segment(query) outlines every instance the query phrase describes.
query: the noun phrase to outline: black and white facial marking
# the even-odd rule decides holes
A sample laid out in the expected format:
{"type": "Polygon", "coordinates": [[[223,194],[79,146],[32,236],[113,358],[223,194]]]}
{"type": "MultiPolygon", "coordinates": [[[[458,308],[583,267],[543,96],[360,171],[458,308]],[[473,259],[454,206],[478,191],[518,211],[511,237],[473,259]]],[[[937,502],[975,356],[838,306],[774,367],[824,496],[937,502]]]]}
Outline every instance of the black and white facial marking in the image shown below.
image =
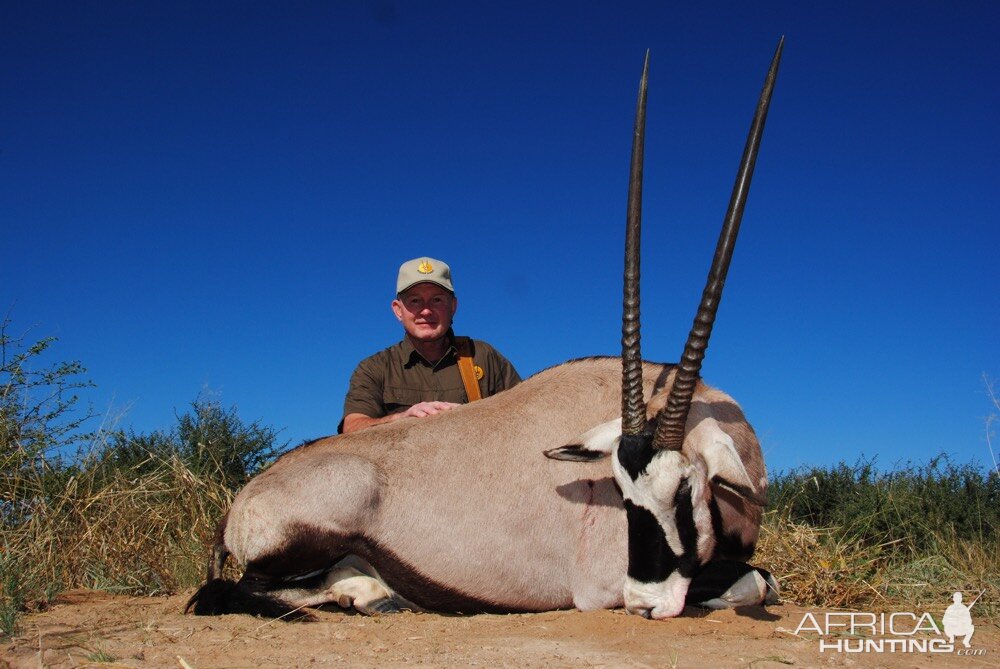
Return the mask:
{"type": "Polygon", "coordinates": [[[592,461],[611,455],[615,480],[623,494],[628,524],[628,569],[624,593],[626,608],[631,612],[655,618],[675,617],[682,611],[689,585],[704,564],[717,557],[749,558],[753,551],[753,543],[746,544],[737,528],[727,528],[720,513],[713,486],[721,486],[725,493],[762,506],[765,502],[766,480],[752,481],[730,436],[713,417],[696,415],[695,424],[686,435],[682,451],[653,449],[649,435],[622,435],[620,418],[596,426],[565,446],[544,452],[550,458],[574,461],[592,461]]]}
{"type": "Polygon", "coordinates": [[[648,435],[622,435],[614,452],[613,469],[625,500],[629,537],[629,561],[624,593],[626,609],[630,612],[657,619],[678,616],[683,609],[688,586],[701,566],[710,559],[716,543],[709,505],[710,493],[704,468],[690,462],[682,452],[652,449],[648,435]]]}

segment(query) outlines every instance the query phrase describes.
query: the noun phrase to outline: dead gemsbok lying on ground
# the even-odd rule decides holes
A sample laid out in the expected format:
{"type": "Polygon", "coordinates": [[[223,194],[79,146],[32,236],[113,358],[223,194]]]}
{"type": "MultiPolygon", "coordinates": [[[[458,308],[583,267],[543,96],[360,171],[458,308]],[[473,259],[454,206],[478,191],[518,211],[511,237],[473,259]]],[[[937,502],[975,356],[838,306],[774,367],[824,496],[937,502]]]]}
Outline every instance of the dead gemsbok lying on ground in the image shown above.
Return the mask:
{"type": "Polygon", "coordinates": [[[755,549],[768,484],[759,443],[736,402],[698,379],[744,206],[783,46],[779,43],[758,104],[702,302],[679,365],[642,362],[639,350],[639,227],[648,53],[638,98],[628,205],[622,356],[574,360],[540,372],[507,392],[429,418],[401,421],[342,436],[324,438],[293,449],[245,486],[220,524],[207,580],[187,605],[199,614],[252,611],[274,614],[330,602],[371,614],[413,607],[448,612],[508,612],[621,607],[652,618],[676,617],[687,602],[716,606],[759,604],[773,596],[771,575],[746,564],[755,549]],[[222,566],[230,553],[246,569],[238,584],[222,579],[222,566]]]}

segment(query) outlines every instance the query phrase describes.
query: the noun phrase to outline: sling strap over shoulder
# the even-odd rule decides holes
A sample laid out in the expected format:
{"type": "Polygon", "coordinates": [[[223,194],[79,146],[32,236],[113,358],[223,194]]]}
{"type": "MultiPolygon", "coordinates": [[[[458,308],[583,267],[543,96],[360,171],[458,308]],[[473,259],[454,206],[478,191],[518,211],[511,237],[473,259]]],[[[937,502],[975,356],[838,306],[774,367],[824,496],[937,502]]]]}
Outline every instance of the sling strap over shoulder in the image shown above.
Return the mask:
{"type": "Polygon", "coordinates": [[[469,402],[473,402],[482,399],[472,355],[471,344],[471,340],[467,337],[456,337],[455,341],[457,353],[459,369],[469,402]]]}

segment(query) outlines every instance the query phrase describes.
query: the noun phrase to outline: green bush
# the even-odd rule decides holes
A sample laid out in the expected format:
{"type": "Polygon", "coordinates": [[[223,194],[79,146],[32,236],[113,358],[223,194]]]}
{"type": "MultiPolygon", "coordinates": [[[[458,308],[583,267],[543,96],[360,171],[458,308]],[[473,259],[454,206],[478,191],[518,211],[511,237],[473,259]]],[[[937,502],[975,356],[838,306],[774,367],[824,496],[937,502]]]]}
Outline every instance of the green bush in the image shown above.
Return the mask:
{"type": "Polygon", "coordinates": [[[988,542],[1000,541],[1000,476],[994,471],[985,471],[972,464],[956,465],[942,455],[923,465],[910,465],[887,473],[877,470],[872,461],[860,461],[852,466],[844,463],[828,468],[806,468],[778,475],[771,483],[770,494],[773,510],[795,522],[803,522],[818,527],[839,527],[871,545],[891,543],[917,551],[930,549],[939,537],[988,542]]]}
{"type": "Polygon", "coordinates": [[[158,431],[146,434],[120,431],[113,433],[101,453],[102,461],[114,470],[126,468],[142,474],[154,471],[166,460],[176,456],[197,476],[210,478],[231,490],[237,490],[285,449],[288,443],[276,446],[277,432],[257,421],[246,425],[240,418],[236,408],[224,409],[218,401],[201,397],[192,403],[190,411],[177,416],[177,424],[168,432],[158,431]]]}
{"type": "Polygon", "coordinates": [[[10,321],[0,324],[0,633],[8,635],[15,632],[19,615],[26,609],[42,607],[63,588],[83,587],[140,594],[173,592],[201,581],[206,552],[219,518],[228,509],[236,490],[280,453],[275,431],[258,423],[243,423],[235,408],[225,410],[219,402],[199,397],[170,430],[144,434],[125,431],[88,433],[83,430],[92,412],[79,410],[77,391],[93,385],[81,377],[85,370],[78,362],[43,364],[55,339],[48,338],[26,346],[23,337],[9,336],[10,321]]]}
{"type": "MultiPolygon", "coordinates": [[[[92,383],[82,377],[86,370],[78,361],[45,364],[46,352],[57,339],[48,337],[28,345],[24,335],[15,336],[11,334],[12,325],[8,317],[0,325],[0,476],[20,478],[23,473],[46,472],[62,463],[62,454],[72,451],[81,444],[89,442],[92,436],[83,432],[82,427],[93,415],[91,411],[78,412],[79,390],[92,387],[92,383]]],[[[2,502],[5,522],[11,512],[17,519],[16,495],[4,495],[2,502]]]]}

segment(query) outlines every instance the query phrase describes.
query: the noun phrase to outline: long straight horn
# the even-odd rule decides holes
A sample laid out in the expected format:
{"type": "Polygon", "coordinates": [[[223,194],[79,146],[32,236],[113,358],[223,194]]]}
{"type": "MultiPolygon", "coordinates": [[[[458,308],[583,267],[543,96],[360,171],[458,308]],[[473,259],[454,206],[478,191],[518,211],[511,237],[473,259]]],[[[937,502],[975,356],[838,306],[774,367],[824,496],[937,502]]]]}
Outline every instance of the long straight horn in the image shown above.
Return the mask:
{"type": "Polygon", "coordinates": [[[646,425],[645,404],[643,399],[642,364],[640,345],[640,239],[645,117],[647,93],[649,54],[647,49],[638,95],[633,138],[628,197],[623,292],[622,336],[622,430],[625,435],[638,435],[644,431],[646,425]]]}
{"type": "Polygon", "coordinates": [[[653,442],[654,448],[680,450],[683,442],[686,420],[719,304],[748,194],[783,47],[784,36],[779,41],[762,90],[751,126],[722,230],[701,302],[686,344],[666,406],[659,414],[653,442]]]}

